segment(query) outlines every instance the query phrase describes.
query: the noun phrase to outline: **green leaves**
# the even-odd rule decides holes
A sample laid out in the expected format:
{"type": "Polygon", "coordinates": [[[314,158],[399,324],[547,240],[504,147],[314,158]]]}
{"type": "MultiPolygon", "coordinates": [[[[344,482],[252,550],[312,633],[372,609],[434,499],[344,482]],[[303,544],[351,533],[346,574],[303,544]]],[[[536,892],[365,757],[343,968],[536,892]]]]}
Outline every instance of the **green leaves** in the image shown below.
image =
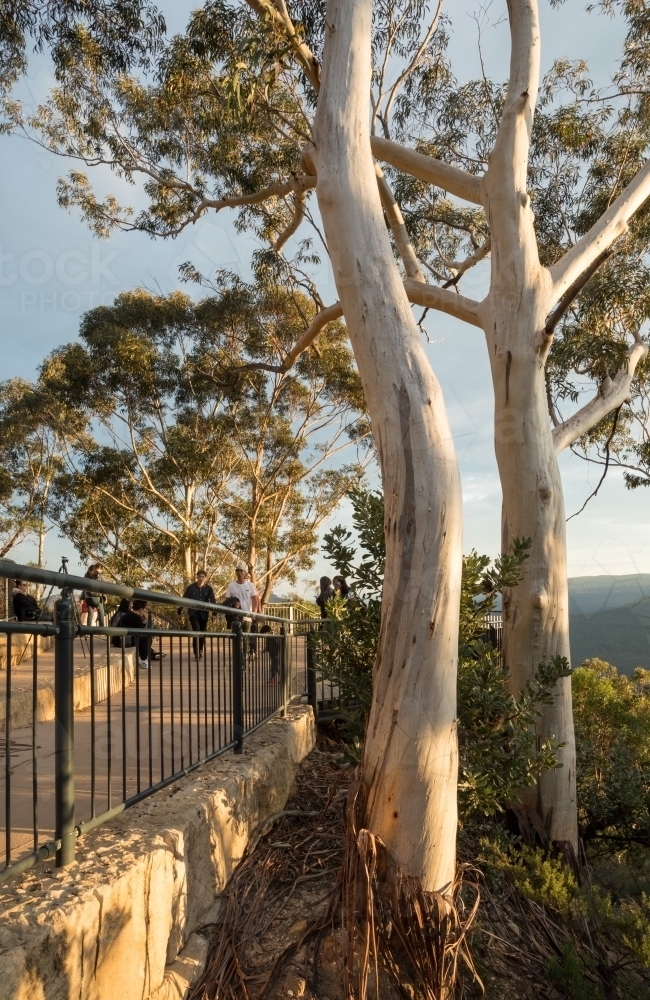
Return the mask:
{"type": "Polygon", "coordinates": [[[586,660],[573,674],[573,697],[578,769],[578,798],[581,833],[583,840],[602,843],[612,848],[636,843],[650,846],[650,672],[639,667],[630,678],[618,673],[615,667],[598,659],[586,660]]]}
{"type": "MultiPolygon", "coordinates": [[[[534,785],[543,770],[557,766],[557,746],[552,740],[538,747],[533,729],[541,705],[550,703],[557,680],[570,672],[566,659],[558,657],[539,666],[534,682],[515,698],[508,689],[508,677],[499,652],[486,642],[486,616],[493,612],[502,589],[517,585],[522,564],[528,557],[530,539],[514,539],[511,552],[492,560],[473,551],[464,559],[461,598],[458,677],[459,807],[463,822],[503,811],[522,787],[534,785]]],[[[344,691],[344,716],[347,730],[353,740],[362,741],[372,698],[372,671],[378,644],[381,616],[381,597],[385,559],[385,544],[383,520],[383,495],[358,486],[348,494],[352,504],[354,533],[338,525],[324,536],[323,550],[338,572],[347,577],[356,595],[355,601],[336,599],[328,604],[329,622],[317,638],[320,667],[324,676],[344,691]]],[[[349,756],[355,757],[354,748],[348,747],[349,756]]]]}
{"type": "Polygon", "coordinates": [[[293,580],[297,571],[311,566],[319,526],[359,477],[358,445],[347,431],[357,423],[362,392],[342,324],[332,324],[317,351],[308,351],[288,375],[265,370],[264,366],[279,366],[314,314],[314,303],[297,290],[277,285],[250,285],[222,273],[215,287],[216,294],[197,302],[180,293],[157,297],[142,290],[119,295],[112,306],[96,308],[83,317],[79,342],[55,350],[40,368],[39,392],[84,426],[71,440],[66,468],[56,479],[49,512],[82,553],[101,560],[116,577],[178,589],[200,561],[218,569],[241,557],[253,565],[261,590],[267,594],[278,579],[293,580]],[[350,461],[341,462],[341,452],[350,445],[350,461]]]}

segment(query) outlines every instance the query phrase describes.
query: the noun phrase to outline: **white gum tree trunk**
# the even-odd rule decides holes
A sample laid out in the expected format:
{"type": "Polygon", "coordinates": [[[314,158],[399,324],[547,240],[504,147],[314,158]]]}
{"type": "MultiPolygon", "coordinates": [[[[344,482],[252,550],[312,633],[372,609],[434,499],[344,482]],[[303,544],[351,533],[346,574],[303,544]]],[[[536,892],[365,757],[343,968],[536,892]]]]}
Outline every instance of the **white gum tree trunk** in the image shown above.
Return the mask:
{"type": "MultiPolygon", "coordinates": [[[[460,199],[484,206],[490,226],[491,287],[482,304],[411,277],[404,284],[410,299],[484,328],[489,352],[495,398],[495,447],[503,494],[502,535],[504,552],[509,550],[515,537],[532,539],[521,583],[504,596],[504,648],[515,696],[533,679],[540,663],[556,656],[569,656],[565,515],[557,455],[627,399],[636,367],[649,348],[637,335],[622,369],[603,382],[593,400],[553,430],[546,397],[545,370],[554,323],[604,258],[603,254],[626,229],[628,221],[650,196],[650,161],[646,164],[595,225],[551,269],[541,267],[527,183],[529,148],[540,70],[540,32],[537,0],[507,0],[512,43],[508,91],[497,136],[485,176],[478,177],[393,142],[373,138],[374,155],[400,170],[440,187],[460,199]]],[[[570,678],[557,683],[553,704],[545,708],[536,730],[540,742],[553,737],[563,745],[558,754],[563,767],[543,775],[536,789],[523,791],[524,804],[541,815],[552,839],[577,844],[575,753],[570,678]]]]}
{"type": "MultiPolygon", "coordinates": [[[[540,38],[537,6],[535,0],[513,0],[509,3],[512,43],[509,87],[499,131],[484,182],[485,202],[492,238],[492,289],[481,310],[490,358],[495,398],[495,450],[503,492],[502,548],[507,553],[514,538],[529,537],[532,542],[519,585],[504,594],[504,659],[510,670],[513,693],[517,693],[533,678],[539,663],[557,655],[569,657],[568,605],[565,518],[561,481],[554,449],[547,402],[544,370],[551,339],[544,331],[552,293],[551,275],[539,262],[533,217],[526,185],[529,141],[539,77],[540,38]]],[[[558,681],[553,706],[546,710],[537,727],[540,741],[553,737],[566,744],[558,755],[564,767],[543,776],[537,788],[523,791],[524,804],[540,813],[553,839],[569,841],[577,849],[575,756],[570,677],[558,681]]]]}
{"type": "Polygon", "coordinates": [[[317,169],[317,195],[330,252],[338,292],[364,388],[383,477],[387,555],[379,649],[374,671],[374,693],[365,749],[363,775],[368,791],[368,827],[383,840],[402,870],[421,879],[425,889],[442,889],[454,879],[457,814],[456,674],[461,563],[461,494],[456,460],[440,387],[428,362],[392,252],[382,212],[369,136],[372,0],[329,0],[326,19],[326,42],[312,153],[317,169]]]}

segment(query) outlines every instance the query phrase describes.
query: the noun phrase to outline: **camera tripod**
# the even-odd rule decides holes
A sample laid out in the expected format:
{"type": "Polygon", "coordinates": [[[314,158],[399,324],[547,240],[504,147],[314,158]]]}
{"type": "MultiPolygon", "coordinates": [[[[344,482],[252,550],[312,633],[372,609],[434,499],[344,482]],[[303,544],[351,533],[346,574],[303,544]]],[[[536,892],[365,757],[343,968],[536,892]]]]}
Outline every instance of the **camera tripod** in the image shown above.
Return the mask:
{"type": "MultiPolygon", "coordinates": [[[[79,611],[77,604],[73,597],[72,603],[73,605],[74,620],[77,627],[81,626],[79,611]]],[[[61,561],[61,565],[58,570],[59,573],[68,575],[68,557],[62,556],[61,561]]],[[[40,622],[40,616],[48,605],[52,595],[55,585],[52,583],[38,618],[40,622]]],[[[85,660],[86,656],[86,648],[85,643],[88,639],[82,635],[80,638],[82,652],[85,660]]]]}

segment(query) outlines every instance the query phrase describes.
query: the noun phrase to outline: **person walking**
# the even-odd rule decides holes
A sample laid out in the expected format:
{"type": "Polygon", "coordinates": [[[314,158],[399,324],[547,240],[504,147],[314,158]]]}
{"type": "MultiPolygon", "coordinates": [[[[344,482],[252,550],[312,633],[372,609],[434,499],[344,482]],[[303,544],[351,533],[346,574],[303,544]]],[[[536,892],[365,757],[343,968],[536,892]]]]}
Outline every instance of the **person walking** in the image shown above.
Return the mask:
{"type": "MultiPolygon", "coordinates": [[[[216,604],[213,588],[207,582],[207,573],[202,569],[197,572],[195,582],[189,585],[182,597],[204,603],[216,604]]],[[[189,609],[188,614],[190,626],[194,632],[206,632],[210,612],[202,609],[189,609]]],[[[201,659],[204,653],[205,635],[194,636],[193,643],[194,654],[196,659],[201,659]]]]}
{"type": "MultiPolygon", "coordinates": [[[[237,598],[240,603],[241,610],[248,613],[261,613],[261,602],[256,587],[249,577],[247,565],[240,562],[235,567],[235,580],[228,584],[226,598],[237,598]]],[[[257,631],[256,625],[250,617],[242,616],[241,621],[243,632],[257,631]]],[[[254,656],[255,650],[254,645],[255,639],[247,639],[249,655],[254,656]]]]}
{"type": "MultiPolygon", "coordinates": [[[[241,606],[238,598],[232,597],[227,597],[224,601],[224,606],[236,610],[240,610],[241,606]]],[[[238,615],[228,614],[224,615],[227,628],[231,630],[235,621],[240,620],[242,616],[238,615]]]]}
{"type": "MultiPolygon", "coordinates": [[[[88,613],[88,625],[91,626],[98,624],[101,628],[105,627],[105,599],[104,595],[95,593],[88,591],[84,591],[81,596],[82,600],[86,604],[88,613]]],[[[85,578],[93,580],[99,580],[100,576],[101,564],[91,564],[88,568],[85,574],[85,578]]]]}
{"type": "Polygon", "coordinates": [[[320,577],[320,591],[316,598],[316,603],[320,609],[321,620],[328,617],[327,608],[327,602],[335,596],[335,592],[332,584],[332,580],[326,576],[320,577]]]}

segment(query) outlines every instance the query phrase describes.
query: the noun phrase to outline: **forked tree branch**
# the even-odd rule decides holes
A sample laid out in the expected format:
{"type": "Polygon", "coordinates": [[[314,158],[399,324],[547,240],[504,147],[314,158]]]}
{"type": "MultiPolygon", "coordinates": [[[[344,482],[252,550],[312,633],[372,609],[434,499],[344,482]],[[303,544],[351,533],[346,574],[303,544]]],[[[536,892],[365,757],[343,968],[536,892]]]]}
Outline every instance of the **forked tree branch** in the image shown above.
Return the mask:
{"type": "Polygon", "coordinates": [[[466,297],[434,285],[407,279],[403,284],[411,303],[444,312],[468,323],[483,328],[479,313],[479,303],[466,297]]]}
{"type": "Polygon", "coordinates": [[[320,88],[320,65],[308,45],[303,42],[298,35],[289,14],[284,0],[276,0],[272,3],[267,0],[246,0],[249,6],[261,17],[267,17],[283,31],[291,44],[297,59],[314,89],[318,92],[320,88]]]}
{"type": "Polygon", "coordinates": [[[488,237],[480,247],[476,251],[461,262],[454,263],[453,267],[454,277],[443,284],[442,288],[448,288],[456,286],[465,273],[489,255],[491,251],[491,237],[488,237]]]}
{"type": "Polygon", "coordinates": [[[550,270],[553,283],[553,298],[557,299],[608,249],[617,238],[626,232],[629,220],[643,205],[650,196],[650,160],[648,160],[631,182],[594,225],[550,270]]]}
{"type": "Polygon", "coordinates": [[[371,147],[373,154],[377,159],[389,164],[397,170],[439,187],[461,199],[480,205],[484,205],[483,182],[482,176],[474,176],[463,170],[379,136],[371,136],[371,147]]]}
{"type": "Polygon", "coordinates": [[[627,362],[612,379],[608,377],[603,382],[594,398],[569,418],[554,428],[552,432],[554,447],[557,455],[584,435],[601,420],[614,410],[618,408],[628,399],[636,368],[648,353],[648,346],[639,340],[630,348],[627,362]]]}

